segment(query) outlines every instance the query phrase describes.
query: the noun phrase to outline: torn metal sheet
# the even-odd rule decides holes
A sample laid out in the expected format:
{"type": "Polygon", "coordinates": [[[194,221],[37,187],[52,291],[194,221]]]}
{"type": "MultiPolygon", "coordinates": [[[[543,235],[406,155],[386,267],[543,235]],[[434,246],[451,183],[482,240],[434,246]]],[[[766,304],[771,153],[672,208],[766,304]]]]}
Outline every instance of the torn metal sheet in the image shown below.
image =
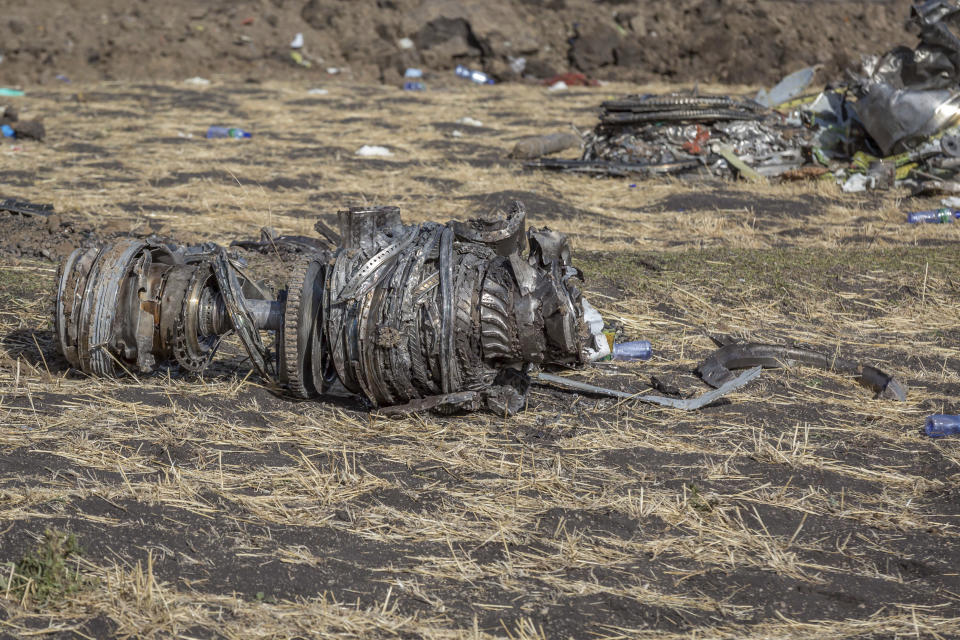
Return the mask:
{"type": "Polygon", "coordinates": [[[735,377],[731,369],[761,366],[765,368],[779,368],[796,366],[801,364],[826,370],[852,375],[860,384],[873,391],[879,397],[894,399],[901,401],[906,401],[906,387],[893,377],[876,368],[806,349],[767,344],[734,342],[722,346],[699,365],[697,371],[704,381],[715,387],[721,387],[735,377]]]}

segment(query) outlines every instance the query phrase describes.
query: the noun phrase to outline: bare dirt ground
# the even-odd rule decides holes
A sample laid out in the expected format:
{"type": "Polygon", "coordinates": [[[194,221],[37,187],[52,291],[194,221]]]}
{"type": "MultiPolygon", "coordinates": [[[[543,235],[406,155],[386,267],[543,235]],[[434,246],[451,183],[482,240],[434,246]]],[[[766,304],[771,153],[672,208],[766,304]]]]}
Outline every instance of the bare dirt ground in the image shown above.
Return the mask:
{"type": "Polygon", "coordinates": [[[451,82],[456,64],[485,69],[499,80],[536,81],[571,69],[600,78],[639,81],[660,80],[768,84],[804,66],[822,64],[824,81],[840,79],[846,68],[858,65],[861,54],[880,53],[898,44],[915,45],[917,37],[904,30],[911,0],[674,0],[670,2],[639,2],[635,0],[203,0],[169,0],[153,2],[121,0],[45,1],[0,0],[0,75],[5,83],[56,84],[58,75],[76,81],[122,80],[135,83],[144,79],[182,80],[190,76],[217,77],[222,75],[318,82],[326,78],[331,67],[348,79],[399,84],[407,66],[425,69],[430,83],[451,82]],[[293,61],[289,45],[297,33],[303,34],[302,62],[311,63],[309,68],[293,61]],[[521,57],[528,62],[521,75],[511,69],[510,62],[521,57]]]}
{"type": "Polygon", "coordinates": [[[332,84],[327,95],[308,95],[305,84],[229,83],[198,89],[176,84],[104,83],[33,90],[18,102],[24,117],[45,116],[49,141],[5,144],[0,152],[1,195],[55,204],[59,220],[26,219],[3,213],[0,243],[0,579],[4,583],[49,529],[74,534],[83,551],[67,558],[73,589],[40,603],[0,587],[0,638],[181,637],[621,638],[947,638],[960,636],[959,456],[956,439],[930,440],[920,433],[926,414],[958,413],[960,280],[955,269],[960,225],[906,226],[903,211],[933,206],[896,192],[847,196],[827,182],[749,187],[739,183],[638,182],[530,172],[504,157],[517,138],[549,128],[592,127],[598,101],[628,92],[664,89],[621,85],[556,94],[525,86],[462,87],[413,94],[378,85],[332,84]],[[648,363],[604,364],[570,375],[632,391],[646,390],[652,374],[693,394],[706,388],[690,371],[712,348],[705,332],[814,346],[890,370],[911,387],[907,403],[878,400],[848,378],[807,368],[770,371],[728,399],[694,414],[535,388],[526,411],[510,419],[483,414],[385,419],[349,399],[297,403],[267,393],[233,345],[201,380],[182,379],[173,371],[138,380],[91,380],[71,371],[55,349],[48,322],[56,261],[72,247],[124,234],[168,236],[182,242],[256,237],[261,225],[308,236],[317,217],[332,223],[335,210],[356,203],[399,204],[407,221],[459,219],[516,198],[526,202],[533,223],[569,232],[589,297],[626,338],[652,339],[657,355],[648,363]],[[209,124],[239,125],[255,132],[249,141],[207,141],[202,135],[209,124]],[[385,145],[393,157],[363,160],[354,153],[363,144],[385,145]]]}

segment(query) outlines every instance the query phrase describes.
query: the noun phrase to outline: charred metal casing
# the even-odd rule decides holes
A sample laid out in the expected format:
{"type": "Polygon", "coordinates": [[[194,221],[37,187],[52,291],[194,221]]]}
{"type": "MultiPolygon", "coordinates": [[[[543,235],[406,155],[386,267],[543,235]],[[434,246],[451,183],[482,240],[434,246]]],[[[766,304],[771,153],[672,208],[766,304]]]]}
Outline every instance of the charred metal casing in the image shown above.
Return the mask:
{"type": "Polygon", "coordinates": [[[575,282],[583,277],[570,263],[570,249],[565,235],[545,229],[525,231],[525,210],[519,201],[504,215],[464,222],[403,225],[397,207],[356,208],[339,213],[341,246],[305,255],[293,270],[285,290],[275,299],[244,274],[241,265],[215,244],[186,248],[126,239],[105,248],[73,252],[60,267],[56,307],[57,335],[62,352],[73,366],[93,375],[110,376],[132,369],[149,372],[160,362],[170,362],[189,372],[202,372],[225,333],[236,332],[260,376],[298,397],[316,397],[339,385],[366,398],[375,406],[403,410],[488,407],[499,413],[513,413],[524,405],[528,382],[525,374],[529,365],[567,365],[586,362],[593,337],[585,322],[582,295],[575,282]],[[260,331],[273,332],[275,349],[265,348],[260,331]]]}

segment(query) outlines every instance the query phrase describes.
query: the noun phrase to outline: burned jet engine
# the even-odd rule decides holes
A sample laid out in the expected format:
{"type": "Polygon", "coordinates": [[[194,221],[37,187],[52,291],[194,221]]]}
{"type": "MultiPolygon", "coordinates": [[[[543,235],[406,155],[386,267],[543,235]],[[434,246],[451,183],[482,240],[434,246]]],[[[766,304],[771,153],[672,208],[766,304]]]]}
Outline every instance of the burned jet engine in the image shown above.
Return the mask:
{"type": "Polygon", "coordinates": [[[584,315],[595,315],[575,283],[583,277],[571,264],[567,237],[551,230],[525,230],[525,210],[519,201],[504,215],[462,222],[403,225],[397,207],[354,208],[339,213],[340,238],[336,245],[306,253],[291,273],[285,290],[275,297],[246,273],[242,264],[224,248],[211,244],[183,247],[129,239],[98,249],[76,250],[66,258],[59,271],[55,319],[59,347],[72,366],[92,375],[113,376],[132,371],[150,372],[161,363],[177,364],[183,372],[199,373],[207,366],[222,338],[231,331],[239,337],[256,371],[273,387],[303,399],[321,396],[339,385],[390,411],[487,407],[499,413],[513,413],[523,406],[528,385],[526,370],[531,365],[573,365],[603,354],[605,344],[594,321],[593,333],[584,315]],[[267,348],[260,332],[272,332],[274,348],[267,348]]]}

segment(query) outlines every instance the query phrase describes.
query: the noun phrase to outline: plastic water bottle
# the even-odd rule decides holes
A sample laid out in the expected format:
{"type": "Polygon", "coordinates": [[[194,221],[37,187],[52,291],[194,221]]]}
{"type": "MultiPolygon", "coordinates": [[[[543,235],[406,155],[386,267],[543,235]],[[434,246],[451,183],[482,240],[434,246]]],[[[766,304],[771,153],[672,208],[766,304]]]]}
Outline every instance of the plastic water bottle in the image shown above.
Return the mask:
{"type": "Polygon", "coordinates": [[[612,360],[648,360],[652,355],[652,346],[650,341],[646,340],[641,340],[629,342],[617,343],[613,345],[612,356],[612,360]]]}
{"type": "Polygon", "coordinates": [[[477,84],[495,84],[495,81],[487,74],[481,71],[476,70],[472,70],[462,65],[458,65],[455,69],[455,74],[462,78],[468,79],[477,84]]]}
{"type": "Polygon", "coordinates": [[[206,136],[208,138],[234,138],[239,139],[252,137],[251,133],[238,128],[231,128],[213,125],[209,127],[206,136]]]}
{"type": "Polygon", "coordinates": [[[926,418],[925,427],[925,431],[928,436],[935,438],[943,437],[949,435],[960,435],[960,415],[934,414],[926,418]]]}
{"type": "Polygon", "coordinates": [[[907,223],[942,223],[951,222],[954,217],[960,218],[960,210],[943,207],[936,210],[932,210],[907,213],[907,223]]]}

